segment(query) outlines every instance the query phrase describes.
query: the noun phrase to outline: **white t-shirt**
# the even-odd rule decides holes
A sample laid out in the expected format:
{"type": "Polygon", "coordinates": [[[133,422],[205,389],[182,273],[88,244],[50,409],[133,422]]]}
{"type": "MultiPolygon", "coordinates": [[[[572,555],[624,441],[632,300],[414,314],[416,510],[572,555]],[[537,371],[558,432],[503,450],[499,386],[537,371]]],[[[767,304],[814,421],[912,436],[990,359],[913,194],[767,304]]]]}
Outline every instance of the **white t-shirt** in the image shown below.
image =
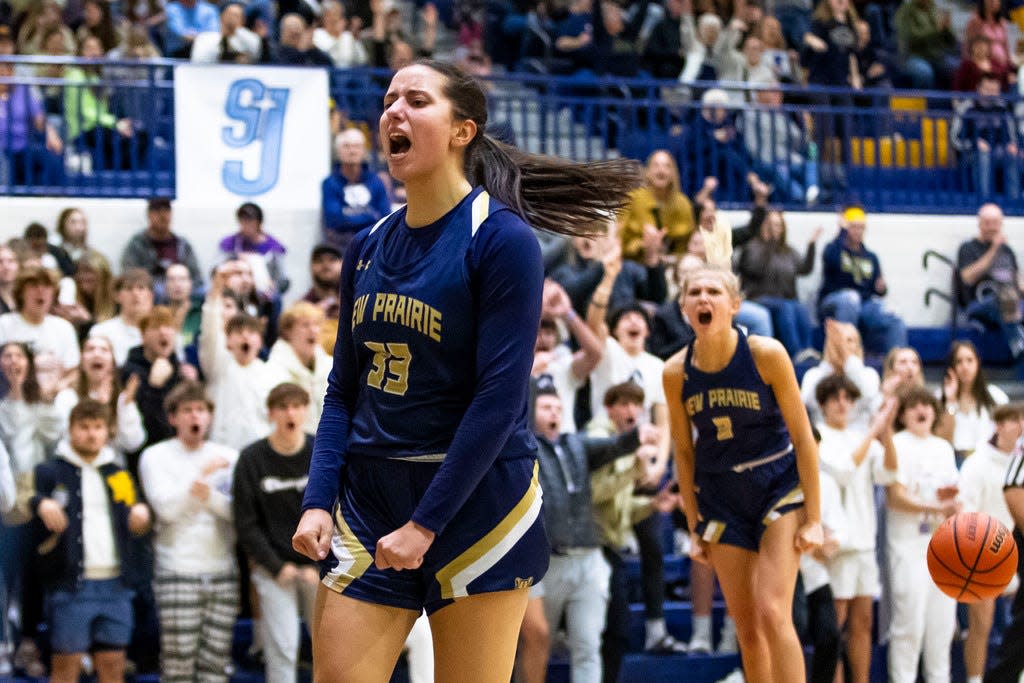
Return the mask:
{"type": "Polygon", "coordinates": [[[139,465],[140,479],[156,518],[154,545],[157,573],[206,574],[232,574],[237,571],[234,553],[235,534],[231,506],[231,485],[238,452],[226,446],[205,441],[198,450],[188,451],[180,440],[172,438],[149,447],[142,453],[139,465]],[[216,458],[224,458],[230,466],[217,470],[203,479],[210,487],[209,498],[204,502],[189,494],[192,483],[201,478],[201,469],[216,458]]]}
{"type": "Polygon", "coordinates": [[[362,43],[349,31],[345,31],[337,38],[322,28],[315,28],[313,35],[313,43],[316,47],[330,56],[334,65],[341,68],[365,65],[368,61],[368,54],[362,43]]]}
{"type": "Polygon", "coordinates": [[[28,343],[36,353],[43,351],[52,352],[58,359],[65,370],[77,367],[80,362],[80,353],[78,339],[75,329],[68,321],[53,315],[46,315],[41,323],[37,325],[29,323],[18,311],[0,315],[0,344],[11,341],[28,343]]]}
{"type": "Polygon", "coordinates": [[[1003,487],[1011,454],[999,451],[987,441],[981,441],[970,456],[965,459],[960,470],[960,495],[965,511],[980,511],[994,516],[1011,530],[1014,525],[1014,521],[1007,507],[1003,493],[1003,487]]]}
{"type": "MultiPolygon", "coordinates": [[[[958,411],[955,416],[955,424],[953,438],[954,449],[958,451],[968,451],[974,448],[979,442],[988,440],[994,434],[995,424],[990,411],[983,406],[979,406],[977,411],[958,411]]],[[[990,384],[986,387],[996,406],[1004,405],[1010,401],[1007,394],[997,386],[990,384]]]]}
{"type": "MultiPolygon", "coordinates": [[[[219,62],[222,34],[218,31],[210,31],[197,34],[193,42],[193,46],[190,56],[190,62],[197,63],[211,64],[219,62]]],[[[253,62],[258,61],[262,51],[262,45],[259,36],[253,32],[243,27],[239,27],[228,39],[228,45],[232,51],[244,54],[253,62]]]]}
{"type": "Polygon", "coordinates": [[[566,344],[559,344],[553,350],[551,360],[539,375],[549,375],[562,403],[562,410],[561,433],[572,433],[577,431],[574,419],[576,391],[584,384],[576,377],[572,367],[574,359],[574,354],[566,344]]]}
{"type": "MultiPolygon", "coordinates": [[[[863,363],[861,358],[852,355],[847,358],[842,371],[857,387],[861,395],[855,404],[849,418],[849,427],[866,430],[875,411],[877,399],[880,389],[880,379],[877,371],[863,363]]],[[[816,399],[816,387],[821,380],[836,373],[836,369],[828,362],[823,360],[820,364],[807,370],[801,383],[801,396],[813,424],[823,422],[823,415],[816,399]]]]}
{"type": "Polygon", "coordinates": [[[841,494],[841,502],[849,527],[846,542],[841,547],[839,552],[873,550],[876,544],[877,520],[874,492],[874,484],[886,486],[896,481],[897,470],[887,470],[884,466],[884,449],[876,439],[871,442],[866,456],[859,465],[855,466],[852,457],[854,451],[863,443],[866,432],[853,428],[838,430],[821,423],[818,427],[821,437],[819,448],[821,468],[835,479],[841,494]]]}
{"type": "Polygon", "coordinates": [[[90,328],[89,336],[104,337],[111,341],[116,365],[120,367],[124,365],[131,348],[142,345],[142,335],[138,326],[128,325],[120,315],[99,323],[90,328]]]}
{"type": "MultiPolygon", "coordinates": [[[[897,482],[905,486],[910,495],[927,504],[936,504],[938,500],[936,493],[938,488],[957,484],[958,474],[953,448],[947,441],[934,435],[920,438],[905,430],[893,436],[898,460],[897,482]]],[[[887,511],[887,525],[888,543],[892,552],[899,551],[900,544],[908,542],[925,548],[934,530],[943,520],[937,515],[904,511],[889,507],[887,511]]]]}
{"type": "MultiPolygon", "coordinates": [[[[845,545],[852,526],[846,517],[843,508],[840,490],[835,480],[823,468],[819,477],[821,514],[823,526],[828,528],[831,534],[838,542],[841,548],[845,545]]],[[[800,570],[803,580],[805,592],[809,594],[830,583],[830,577],[828,568],[809,553],[804,553],[800,558],[800,570]]]]}
{"type": "Polygon", "coordinates": [[[634,381],[644,389],[644,412],[650,418],[653,406],[666,404],[662,379],[665,362],[657,357],[645,351],[635,356],[629,356],[615,338],[608,336],[606,340],[602,359],[590,376],[591,388],[591,405],[592,419],[596,420],[605,419],[604,396],[608,389],[615,385],[628,381],[634,381]]]}

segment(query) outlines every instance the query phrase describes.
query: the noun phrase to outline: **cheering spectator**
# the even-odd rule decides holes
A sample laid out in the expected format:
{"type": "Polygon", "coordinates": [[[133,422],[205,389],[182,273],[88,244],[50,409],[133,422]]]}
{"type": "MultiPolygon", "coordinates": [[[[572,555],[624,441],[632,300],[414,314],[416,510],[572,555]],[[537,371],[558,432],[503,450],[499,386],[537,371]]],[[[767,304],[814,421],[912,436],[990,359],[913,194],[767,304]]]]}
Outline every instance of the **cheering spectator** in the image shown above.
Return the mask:
{"type": "Polygon", "coordinates": [[[855,70],[856,35],[854,25],[858,17],[849,0],[819,0],[809,30],[796,45],[803,45],[801,57],[803,65],[808,69],[808,83],[834,87],[856,86],[858,75],[855,70]]]}
{"type": "Polygon", "coordinates": [[[568,296],[563,288],[552,280],[546,280],[544,287],[541,317],[534,354],[534,362],[531,375],[539,381],[544,377],[548,377],[560,397],[564,395],[561,432],[566,433],[577,431],[575,420],[575,404],[576,392],[585,385],[591,373],[598,364],[603,354],[602,343],[572,307],[568,296]],[[577,351],[572,351],[568,343],[562,343],[559,322],[568,330],[577,351]]]}
{"type": "Polygon", "coordinates": [[[901,397],[896,426],[900,430],[893,438],[898,466],[896,481],[887,488],[887,550],[892,603],[888,667],[891,681],[916,681],[922,658],[925,677],[938,681],[950,681],[950,647],[956,627],[956,603],[929,580],[927,565],[928,545],[934,531],[943,520],[959,511],[960,503],[956,500],[958,475],[953,450],[947,442],[931,433],[940,407],[934,396],[926,388],[913,388],[901,397]]]}
{"type": "Polygon", "coordinates": [[[35,466],[47,459],[64,432],[64,422],[53,404],[57,386],[55,381],[40,382],[41,377],[36,368],[35,355],[24,342],[5,342],[0,347],[0,371],[7,386],[7,393],[0,401],[0,436],[9,450],[11,465],[15,478],[32,471],[35,466]]]}
{"type": "MultiPolygon", "coordinates": [[[[59,182],[63,173],[63,143],[57,131],[47,120],[43,102],[33,87],[20,83],[2,83],[0,87],[0,174],[7,166],[9,175],[7,182],[16,185],[53,185],[59,182]],[[43,134],[45,144],[39,145],[34,139],[39,132],[43,134]]],[[[7,62],[0,63],[0,78],[12,78],[15,73],[15,64],[7,62]]],[[[9,42],[0,47],[0,56],[10,55],[12,46],[9,42]]]]}
{"type": "Polygon", "coordinates": [[[140,479],[156,518],[155,536],[156,570],[154,590],[159,608],[161,639],[161,676],[170,680],[200,680],[227,683],[232,631],[239,602],[238,569],[236,565],[231,500],[232,474],[238,455],[236,450],[206,440],[214,407],[198,382],[185,382],[167,396],[165,409],[175,435],[144,450],[139,464],[140,479]]]}
{"type": "Polygon", "coordinates": [[[548,624],[558,626],[565,616],[567,637],[574,676],[579,681],[599,681],[603,677],[600,649],[608,602],[610,569],[600,550],[600,535],[593,515],[590,472],[620,457],[632,458],[642,443],[655,443],[659,437],[649,425],[629,431],[613,439],[586,438],[574,433],[561,434],[561,401],[553,388],[538,389],[533,410],[535,432],[537,436],[540,480],[545,499],[543,510],[545,525],[552,547],[551,563],[542,583],[544,587],[544,609],[548,624]]]}
{"type": "Polygon", "coordinates": [[[1022,157],[1018,141],[1019,136],[1015,117],[1011,105],[1001,97],[1001,85],[999,77],[990,72],[979,76],[976,93],[978,97],[963,100],[957,106],[950,132],[954,144],[961,156],[961,162],[973,171],[975,191],[984,198],[992,197],[994,189],[994,174],[997,169],[1002,170],[1004,195],[1015,199],[1021,195],[1020,170],[1022,157]]]}
{"type": "Polygon", "coordinates": [[[87,255],[100,258],[106,261],[106,257],[99,251],[88,244],[88,221],[86,215],[80,208],[70,207],[62,210],[58,217],[56,224],[56,230],[61,239],[61,247],[71,260],[76,263],[87,255]]]}
{"type": "Polygon", "coordinates": [[[893,347],[906,345],[906,329],[903,321],[894,314],[886,310],[882,301],[888,289],[881,272],[878,256],[866,248],[863,242],[866,225],[866,213],[859,206],[850,206],[841,214],[839,235],[823,249],[823,273],[818,306],[819,319],[831,318],[857,326],[864,337],[866,350],[883,354],[893,347]]]}
{"type": "Polygon", "coordinates": [[[695,24],[692,0],[683,0],[680,29],[681,44],[686,56],[685,66],[679,78],[684,83],[716,80],[729,50],[734,49],[739,38],[736,28],[731,22],[728,26],[723,26],[722,18],[711,12],[706,12],[699,15],[695,24]]]}
{"type": "Polygon", "coordinates": [[[741,278],[744,296],[768,309],[771,313],[774,332],[793,358],[802,358],[812,352],[811,325],[808,311],[797,297],[796,282],[797,276],[809,274],[813,269],[817,240],[824,231],[820,226],[813,231],[803,256],[786,243],[786,225],[781,211],[769,211],[758,236],[745,244],[738,261],[737,272],[741,278]]]}
{"type": "Polygon", "coordinates": [[[312,30],[303,17],[295,13],[283,15],[280,22],[280,31],[279,46],[277,54],[277,62],[281,64],[301,66],[333,66],[332,58],[313,44],[312,30]]]}
{"type": "MultiPolygon", "coordinates": [[[[787,47],[782,25],[777,17],[768,15],[762,18],[757,26],[756,33],[764,45],[763,59],[779,82],[790,83],[796,79],[796,71],[799,65],[787,47]]],[[[776,11],[783,9],[776,2],[776,11]]]]}
{"type": "Polygon", "coordinates": [[[801,397],[814,425],[822,421],[820,406],[816,398],[816,390],[819,383],[829,376],[843,374],[856,385],[859,395],[855,402],[849,425],[866,431],[875,412],[879,399],[880,380],[877,372],[863,362],[863,348],[859,334],[853,325],[832,320],[826,320],[823,358],[820,364],[807,370],[801,382],[801,397]]]}
{"type": "Polygon", "coordinates": [[[957,258],[957,296],[959,305],[966,310],[967,316],[990,329],[1001,329],[1012,354],[1015,358],[1024,353],[1024,330],[1021,326],[1021,303],[1022,281],[1014,252],[1007,242],[1007,237],[1003,230],[1003,211],[995,204],[987,203],[978,210],[978,236],[960,245],[957,258]]]}
{"type": "MultiPolygon", "coordinates": [[[[669,253],[682,254],[695,227],[693,208],[688,198],[682,193],[678,167],[672,155],[667,150],[656,150],[647,159],[644,186],[633,191],[630,196],[630,202],[619,217],[623,258],[641,262],[646,255],[645,243],[654,237],[653,232],[658,235],[656,242],[664,242],[669,253]]],[[[703,199],[708,192],[702,191],[697,200],[703,199]]]]}
{"type": "Polygon", "coordinates": [[[271,348],[267,363],[281,371],[288,381],[298,385],[308,392],[312,400],[305,428],[306,432],[315,433],[323,408],[323,402],[333,358],[324,349],[321,343],[324,314],[320,307],[301,300],[292,305],[281,314],[279,322],[280,337],[271,348]]]}
{"type": "Polygon", "coordinates": [[[188,241],[170,230],[172,217],[170,200],[160,197],[156,197],[149,200],[147,207],[147,227],[133,236],[124,249],[121,256],[121,268],[123,272],[131,268],[141,268],[150,273],[154,280],[156,295],[162,296],[164,289],[164,278],[168,267],[174,263],[181,263],[187,267],[194,284],[203,282],[195,252],[188,241]]]}
{"type": "Polygon", "coordinates": [[[1005,392],[995,385],[987,382],[977,350],[968,340],[957,340],[952,343],[943,382],[941,400],[943,411],[937,418],[935,433],[949,441],[960,458],[968,457],[978,443],[992,435],[995,425],[992,416],[997,406],[1006,404],[1009,400],[1005,392]]]}
{"type": "Polygon", "coordinates": [[[289,279],[284,271],[286,248],[272,236],[264,232],[263,227],[264,214],[258,204],[246,202],[239,207],[235,214],[239,227],[238,232],[221,240],[219,247],[222,257],[244,260],[248,262],[252,271],[256,289],[261,294],[271,298],[285,293],[290,285],[289,279]]]}
{"type": "Polygon", "coordinates": [[[17,310],[17,300],[14,294],[15,286],[20,269],[20,265],[18,257],[14,250],[8,244],[0,244],[0,315],[17,310]]]}
{"type": "Polygon", "coordinates": [[[374,224],[392,211],[387,191],[382,180],[365,165],[368,150],[366,137],[359,129],[349,128],[336,135],[335,148],[339,162],[322,184],[322,207],[325,241],[336,246],[343,254],[354,235],[359,231],[374,224]]]}
{"type": "Polygon", "coordinates": [[[339,0],[324,0],[321,4],[321,13],[320,18],[322,26],[315,29],[313,33],[313,42],[316,47],[330,56],[336,68],[347,68],[366,65],[370,58],[358,35],[358,20],[354,18],[351,22],[347,21],[344,6],[339,0]]]}
{"type": "Polygon", "coordinates": [[[819,447],[822,469],[832,477],[841,491],[840,503],[848,523],[847,538],[828,563],[839,625],[848,627],[847,651],[851,680],[860,683],[867,683],[870,668],[873,606],[881,591],[879,570],[875,552],[877,521],[874,486],[888,486],[897,480],[897,460],[892,431],[897,404],[896,399],[890,399],[873,419],[867,431],[850,425],[850,415],[860,395],[857,385],[844,374],[833,374],[816,385],[815,398],[824,420],[817,425],[821,435],[819,447]]]}
{"type": "Polygon", "coordinates": [[[933,0],[905,0],[895,14],[896,32],[904,70],[915,89],[949,88],[959,59],[956,38],[951,29],[951,13],[947,10],[939,11],[933,0]]]}
{"type": "Polygon", "coordinates": [[[240,2],[227,2],[220,7],[219,31],[202,31],[195,35],[191,52],[190,59],[193,63],[254,63],[259,61],[262,47],[260,37],[245,27],[245,5],[240,2]]]}
{"type": "Polygon", "coordinates": [[[292,548],[291,539],[299,520],[312,450],[312,436],[303,431],[310,400],[308,393],[295,384],[283,383],[275,387],[266,398],[266,406],[273,428],[271,433],[242,450],[235,470],[233,486],[233,510],[238,541],[253,565],[251,577],[260,601],[263,616],[265,669],[266,680],[284,683],[295,682],[300,640],[296,623],[301,616],[312,625],[314,599],[319,581],[319,572],[316,565],[292,548]]]}
{"type": "Polygon", "coordinates": [[[224,320],[221,299],[225,286],[233,272],[233,261],[217,268],[202,309],[202,331],[199,343],[199,358],[211,397],[220,407],[214,416],[210,438],[216,442],[234,448],[243,448],[257,438],[263,438],[270,430],[265,407],[267,395],[284,378],[275,366],[265,364],[258,356],[262,343],[263,326],[259,320],[245,313],[240,313],[229,319],[224,320]]]}
{"type": "Polygon", "coordinates": [[[29,343],[36,353],[46,351],[54,354],[65,372],[72,370],[80,364],[77,337],[74,328],[69,322],[50,313],[57,290],[56,278],[51,272],[37,266],[22,268],[15,283],[13,294],[17,305],[17,311],[0,315],[0,344],[11,341],[29,343]]]}
{"type": "MultiPolygon", "coordinates": [[[[990,515],[1011,530],[1014,526],[1014,521],[1007,506],[1003,493],[1004,482],[1011,457],[1024,430],[1024,407],[1020,404],[1012,404],[997,407],[993,413],[994,434],[979,441],[973,454],[964,461],[960,471],[960,494],[965,512],[980,512],[990,515]]],[[[989,639],[994,617],[995,597],[968,604],[968,634],[964,644],[964,656],[968,683],[980,682],[985,672],[989,639]]]]}
{"type": "Polygon", "coordinates": [[[139,387],[136,393],[136,404],[143,417],[147,438],[145,445],[151,445],[169,437],[175,432],[164,410],[164,401],[173,388],[184,379],[183,370],[174,352],[176,333],[172,311],[162,306],[156,306],[139,323],[142,338],[141,345],[131,349],[121,371],[122,382],[127,386],[133,375],[137,377],[139,387]]]}
{"type": "Polygon", "coordinates": [[[115,300],[118,305],[119,315],[94,326],[90,331],[90,336],[101,336],[107,338],[113,346],[116,364],[119,368],[125,364],[130,350],[142,343],[141,322],[152,310],[154,301],[153,280],[145,270],[138,268],[131,268],[115,279],[113,287],[115,300]]]}
{"type": "Polygon", "coordinates": [[[883,400],[890,398],[897,398],[904,391],[912,387],[926,385],[920,357],[916,350],[911,347],[894,347],[887,355],[883,364],[883,371],[880,389],[880,395],[883,400]]]}
{"type": "Polygon", "coordinates": [[[55,398],[55,405],[60,415],[69,415],[73,407],[87,399],[95,400],[107,407],[110,419],[110,446],[117,452],[119,464],[123,464],[125,453],[137,451],[145,443],[146,435],[141,414],[135,402],[139,381],[138,376],[130,376],[123,387],[118,374],[111,342],[105,337],[95,336],[84,340],[81,351],[82,361],[73,385],[60,391],[55,398]]]}
{"type": "Polygon", "coordinates": [[[219,22],[217,10],[213,5],[205,0],[170,0],[163,9],[166,16],[166,31],[164,35],[165,53],[168,57],[188,58],[197,35],[204,32],[218,32],[219,22]]]}
{"type": "Polygon", "coordinates": [[[115,462],[115,452],[107,446],[109,415],[105,405],[88,399],[71,410],[69,437],[58,446],[57,459],[35,467],[30,504],[36,517],[34,533],[39,555],[39,572],[46,589],[50,642],[53,652],[51,675],[54,681],[78,681],[83,657],[91,651],[100,680],[124,680],[125,651],[132,634],[132,587],[138,568],[133,561],[135,538],[149,529],[151,517],[148,507],[139,501],[131,476],[115,462]]]}

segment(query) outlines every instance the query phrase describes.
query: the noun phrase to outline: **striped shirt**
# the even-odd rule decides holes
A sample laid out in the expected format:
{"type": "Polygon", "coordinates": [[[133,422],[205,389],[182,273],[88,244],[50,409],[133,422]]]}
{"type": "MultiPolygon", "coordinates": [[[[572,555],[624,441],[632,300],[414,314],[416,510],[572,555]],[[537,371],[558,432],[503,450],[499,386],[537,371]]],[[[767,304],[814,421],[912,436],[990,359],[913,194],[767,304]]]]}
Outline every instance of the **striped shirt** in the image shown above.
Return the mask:
{"type": "Polygon", "coordinates": [[[1011,456],[1004,481],[1003,489],[1016,488],[1024,488],[1024,451],[1019,444],[1011,456]]]}

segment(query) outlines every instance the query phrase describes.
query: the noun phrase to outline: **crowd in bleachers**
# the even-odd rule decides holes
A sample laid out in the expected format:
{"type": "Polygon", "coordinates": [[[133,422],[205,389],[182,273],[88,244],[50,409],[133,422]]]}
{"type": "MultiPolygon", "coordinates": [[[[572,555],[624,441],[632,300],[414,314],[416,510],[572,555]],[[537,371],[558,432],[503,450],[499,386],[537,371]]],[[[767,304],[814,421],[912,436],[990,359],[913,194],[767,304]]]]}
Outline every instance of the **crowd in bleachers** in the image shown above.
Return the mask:
{"type": "MultiPolygon", "coordinates": [[[[316,578],[312,565],[290,550],[289,529],[297,519],[309,444],[322,406],[338,313],[337,294],[345,246],[354,234],[384,217],[401,191],[367,168],[365,135],[353,127],[336,136],[337,165],[322,186],[322,243],[311,252],[309,274],[285,272],[286,239],[265,229],[262,208],[246,202],[233,213],[238,227],[219,237],[216,263],[200,264],[189,240],[175,231],[172,202],[150,199],[142,226],[119,254],[105,253],[90,241],[88,215],[69,206],[52,226],[34,222],[0,248],[0,370],[5,391],[0,403],[0,502],[4,502],[2,614],[12,616],[0,639],[0,672],[44,673],[44,646],[57,677],[82,665],[70,652],[93,650],[92,665],[106,672],[125,665],[109,653],[126,646],[134,670],[215,681],[229,672],[231,628],[240,607],[258,594],[257,640],[273,681],[296,667],[298,628],[316,578]],[[74,597],[96,582],[114,612],[98,615],[72,609],[74,597]],[[86,483],[121,505],[98,536],[86,483]],[[93,618],[109,626],[85,643],[72,635],[93,618]],[[290,283],[309,279],[310,291],[296,298],[290,283]],[[105,426],[101,436],[84,437],[90,419],[105,426]]],[[[986,379],[973,346],[955,343],[941,392],[923,391],[920,357],[907,344],[906,325],[885,303],[889,292],[877,255],[870,250],[869,215],[852,205],[800,246],[788,243],[785,214],[767,204],[771,188],[754,173],[748,179],[755,198],[747,225],[733,227],[716,205],[717,179],[709,177],[693,200],[683,193],[672,155],[657,151],[647,162],[645,181],[603,237],[567,239],[540,234],[547,276],[532,376],[546,523],[553,550],[550,572],[534,593],[522,630],[519,670],[523,680],[539,680],[548,662],[551,633],[564,625],[575,680],[615,680],[630,641],[627,556],[641,555],[646,651],[678,657],[736,648],[731,619],[718,637],[712,633],[713,572],[695,564],[688,579],[694,617],[689,643],[669,632],[664,615],[664,513],[679,510],[671,485],[671,450],[661,372],[665,360],[694,339],[680,304],[687,271],[706,262],[738,271],[745,295],[736,320],[750,332],[779,338],[803,374],[801,394],[821,434],[822,470],[839,492],[824,516],[833,534],[827,548],[803,574],[815,625],[806,635],[815,645],[815,680],[832,680],[844,627],[851,673],[860,681],[872,657],[871,616],[882,578],[917,572],[915,581],[890,585],[890,670],[915,671],[920,652],[937,681],[947,676],[954,619],[951,601],[930,591],[918,545],[944,516],[965,505],[1009,515],[991,505],[1024,422],[1024,413],[986,379]],[[874,485],[886,487],[889,536],[881,565],[876,558],[874,485]],[[795,284],[820,258],[823,276],[816,304],[799,299],[795,284]],[[989,464],[954,489],[956,461],[981,448],[989,464]],[[926,619],[946,626],[923,631],[921,604],[939,610],[926,619]],[[936,474],[939,455],[953,468],[936,474]]],[[[958,257],[961,306],[978,324],[1003,337],[1015,356],[1024,351],[1019,270],[997,205],[980,208],[977,236],[966,235],[958,257]]],[[[972,616],[970,639],[987,643],[990,605],[972,616]]],[[[975,645],[967,666],[983,668],[985,648],[975,645]]],[[[413,679],[430,668],[419,647],[413,679]]]]}

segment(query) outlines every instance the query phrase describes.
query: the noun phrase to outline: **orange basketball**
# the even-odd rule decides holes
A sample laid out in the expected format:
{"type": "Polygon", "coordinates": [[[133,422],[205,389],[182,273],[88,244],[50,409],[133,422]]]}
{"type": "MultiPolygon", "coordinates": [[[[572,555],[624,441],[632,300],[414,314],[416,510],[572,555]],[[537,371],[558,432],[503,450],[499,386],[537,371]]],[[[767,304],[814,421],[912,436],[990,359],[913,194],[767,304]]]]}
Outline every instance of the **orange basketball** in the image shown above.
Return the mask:
{"type": "Polygon", "coordinates": [[[960,602],[969,603],[996,597],[1002,593],[1016,572],[1018,553],[1011,531],[995,518],[983,512],[970,512],[955,515],[945,520],[934,533],[929,544],[927,556],[928,569],[935,584],[946,594],[960,602]]]}

